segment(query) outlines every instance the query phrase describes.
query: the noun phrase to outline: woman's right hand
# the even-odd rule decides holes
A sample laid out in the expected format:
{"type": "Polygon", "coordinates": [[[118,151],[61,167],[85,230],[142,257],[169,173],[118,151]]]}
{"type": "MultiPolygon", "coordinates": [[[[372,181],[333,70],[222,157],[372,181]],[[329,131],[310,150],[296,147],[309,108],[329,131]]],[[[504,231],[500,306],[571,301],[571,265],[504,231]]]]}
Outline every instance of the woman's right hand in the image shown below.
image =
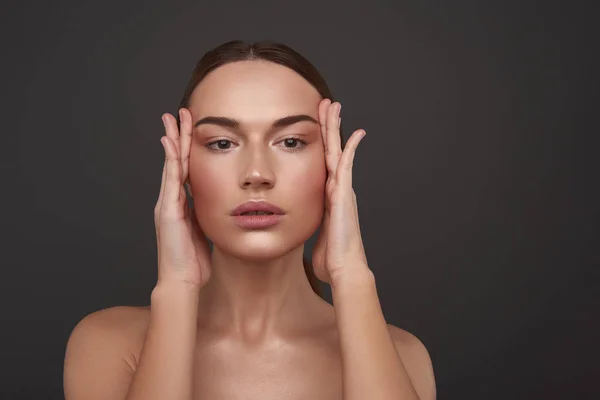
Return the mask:
{"type": "Polygon", "coordinates": [[[179,111],[181,130],[180,134],[175,118],[169,113],[161,115],[165,126],[166,136],[161,137],[161,142],[165,151],[165,160],[159,197],[154,210],[158,257],[158,282],[176,281],[194,285],[200,288],[207,282],[211,274],[211,255],[209,245],[198,223],[194,208],[188,206],[184,185],[189,175],[189,160],[192,138],[192,127],[191,112],[183,107],[179,111]]]}

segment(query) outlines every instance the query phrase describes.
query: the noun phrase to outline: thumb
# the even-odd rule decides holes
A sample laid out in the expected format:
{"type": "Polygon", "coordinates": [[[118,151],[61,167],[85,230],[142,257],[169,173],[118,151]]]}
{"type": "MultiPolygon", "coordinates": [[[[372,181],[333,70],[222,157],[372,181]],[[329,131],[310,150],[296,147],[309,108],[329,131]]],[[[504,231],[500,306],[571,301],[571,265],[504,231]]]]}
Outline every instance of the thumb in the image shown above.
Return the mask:
{"type": "Polygon", "coordinates": [[[195,210],[194,204],[192,201],[189,211],[189,215],[188,224],[192,237],[193,242],[198,250],[204,251],[206,255],[210,254],[210,248],[207,240],[204,233],[201,228],[198,221],[195,210]]]}

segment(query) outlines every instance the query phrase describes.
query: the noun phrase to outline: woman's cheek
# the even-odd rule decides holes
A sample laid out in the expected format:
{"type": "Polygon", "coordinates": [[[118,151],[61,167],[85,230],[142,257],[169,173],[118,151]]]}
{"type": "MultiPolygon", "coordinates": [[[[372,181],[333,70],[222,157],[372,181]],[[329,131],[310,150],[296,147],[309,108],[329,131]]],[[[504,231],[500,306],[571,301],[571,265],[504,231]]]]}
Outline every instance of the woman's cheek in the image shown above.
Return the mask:
{"type": "Polygon", "coordinates": [[[192,186],[194,206],[199,225],[208,236],[218,234],[219,226],[222,225],[229,211],[229,207],[235,207],[236,205],[230,203],[234,198],[231,193],[227,193],[227,188],[231,186],[231,183],[226,181],[227,177],[212,166],[197,166],[192,173],[192,165],[190,165],[190,181],[192,186]]]}
{"type": "Polygon", "coordinates": [[[326,175],[324,165],[323,169],[314,167],[307,169],[297,176],[293,189],[293,194],[294,204],[302,221],[308,225],[307,229],[315,231],[319,226],[322,219],[324,208],[326,175]]]}

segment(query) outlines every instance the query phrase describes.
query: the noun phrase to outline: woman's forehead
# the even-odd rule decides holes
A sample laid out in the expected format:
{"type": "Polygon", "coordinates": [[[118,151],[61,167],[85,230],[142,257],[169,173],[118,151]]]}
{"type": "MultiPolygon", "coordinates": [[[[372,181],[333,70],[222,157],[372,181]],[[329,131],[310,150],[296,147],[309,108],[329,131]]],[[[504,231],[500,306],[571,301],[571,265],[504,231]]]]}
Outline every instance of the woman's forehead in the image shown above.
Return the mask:
{"type": "Polygon", "coordinates": [[[227,112],[256,113],[274,114],[273,119],[279,118],[284,114],[306,113],[310,111],[316,112],[321,97],[317,90],[312,85],[296,72],[286,67],[272,63],[251,61],[252,62],[238,62],[224,65],[208,74],[196,88],[190,97],[190,107],[196,114],[211,115],[227,112]]]}

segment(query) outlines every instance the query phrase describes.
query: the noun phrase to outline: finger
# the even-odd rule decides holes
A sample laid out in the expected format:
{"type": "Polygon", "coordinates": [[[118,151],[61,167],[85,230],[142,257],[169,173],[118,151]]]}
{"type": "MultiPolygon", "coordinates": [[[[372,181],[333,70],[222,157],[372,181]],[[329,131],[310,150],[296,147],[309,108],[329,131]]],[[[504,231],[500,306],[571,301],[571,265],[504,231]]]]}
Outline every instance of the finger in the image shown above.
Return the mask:
{"type": "Polygon", "coordinates": [[[175,145],[170,137],[164,137],[160,139],[165,148],[167,160],[166,162],[167,166],[166,179],[163,197],[163,203],[161,209],[161,213],[165,212],[167,207],[172,208],[170,207],[176,206],[171,210],[183,212],[183,208],[178,206],[182,198],[185,202],[185,193],[182,194],[183,187],[181,180],[181,161],[175,145]]]}
{"type": "MultiPolygon", "coordinates": [[[[167,163],[166,150],[163,143],[163,139],[161,137],[161,144],[163,147],[163,151],[165,155],[165,160],[163,166],[161,184],[159,195],[155,208],[155,221],[158,222],[158,218],[160,214],[160,210],[162,209],[162,205],[164,197],[164,190],[166,181],[167,163]]],[[[166,133],[167,125],[166,119],[164,113],[161,117],[165,131],[166,133]]],[[[158,230],[158,223],[157,228],[158,230]]]]}
{"type": "Polygon", "coordinates": [[[331,99],[325,98],[319,104],[319,122],[321,130],[321,134],[323,142],[324,150],[325,154],[327,154],[327,133],[326,129],[327,123],[327,110],[331,103],[331,99]]]}
{"type": "Polygon", "coordinates": [[[158,256],[160,257],[160,225],[159,221],[160,211],[162,206],[162,202],[166,177],[166,168],[167,170],[166,157],[163,166],[163,170],[162,175],[161,186],[158,199],[154,209],[154,213],[155,229],[157,244],[158,256]]]}
{"type": "Polygon", "coordinates": [[[194,206],[190,211],[190,216],[189,225],[193,241],[199,254],[210,254],[210,247],[204,233],[201,228],[198,221],[195,211],[194,206]]]}
{"type": "Polygon", "coordinates": [[[177,121],[171,114],[167,113],[162,115],[165,122],[166,132],[166,138],[163,138],[165,144],[169,143],[168,137],[171,141],[172,146],[168,146],[172,152],[172,154],[168,154],[167,182],[165,192],[165,198],[163,201],[163,208],[164,206],[164,200],[168,200],[168,204],[177,205],[176,212],[181,212],[179,205],[179,201],[181,198],[186,199],[186,194],[183,185],[182,175],[183,175],[181,162],[180,137],[177,121]],[[170,168],[169,161],[174,160],[180,164],[178,164],[172,168],[170,168]],[[178,186],[178,190],[173,191],[169,189],[169,184],[178,186]]]}
{"type": "MultiPolygon", "coordinates": [[[[359,232],[361,232],[360,224],[358,207],[356,194],[354,190],[352,190],[353,195],[354,211],[355,209],[356,225],[357,227],[359,232]]],[[[366,254],[364,243],[361,236],[360,245],[361,243],[362,254],[366,254]]]]}
{"type": "Polygon", "coordinates": [[[337,101],[329,107],[327,114],[327,124],[326,128],[327,132],[327,148],[326,157],[328,168],[333,179],[335,180],[338,166],[342,152],[338,120],[340,114],[341,104],[337,101]]]}
{"type": "Polygon", "coordinates": [[[324,237],[327,237],[329,226],[329,217],[330,211],[327,209],[325,209],[323,215],[322,223],[321,227],[324,237]]]}
{"type": "Polygon", "coordinates": [[[156,235],[157,251],[157,255],[160,259],[161,252],[160,239],[160,217],[162,210],[163,203],[166,183],[167,179],[167,168],[168,170],[166,151],[161,138],[161,143],[163,146],[163,150],[165,153],[165,160],[163,166],[160,191],[159,195],[154,211],[155,231],[156,235]]]}
{"type": "Polygon", "coordinates": [[[175,148],[178,154],[179,152],[180,144],[180,140],[179,129],[177,125],[177,122],[173,116],[168,113],[163,114],[163,119],[165,123],[166,136],[172,140],[175,145],[175,148]]]}
{"type": "Polygon", "coordinates": [[[347,188],[352,188],[352,170],[356,149],[358,145],[366,133],[364,130],[360,129],[353,133],[347,143],[340,160],[336,174],[337,182],[347,188]]]}
{"type": "Polygon", "coordinates": [[[164,196],[163,196],[166,179],[166,173],[167,169],[166,156],[165,157],[165,161],[163,165],[162,176],[161,181],[161,185],[158,198],[155,207],[155,220],[157,220],[157,218],[160,213],[164,196]]]}
{"type": "Polygon", "coordinates": [[[360,230],[360,225],[358,211],[357,198],[354,189],[352,189],[353,201],[354,208],[356,211],[356,216],[355,214],[357,226],[359,227],[359,232],[360,230]]]}
{"type": "Polygon", "coordinates": [[[185,108],[181,108],[179,112],[181,124],[180,133],[180,154],[182,165],[182,182],[185,183],[188,178],[189,174],[189,158],[191,146],[192,138],[192,128],[191,113],[185,108]]]}

